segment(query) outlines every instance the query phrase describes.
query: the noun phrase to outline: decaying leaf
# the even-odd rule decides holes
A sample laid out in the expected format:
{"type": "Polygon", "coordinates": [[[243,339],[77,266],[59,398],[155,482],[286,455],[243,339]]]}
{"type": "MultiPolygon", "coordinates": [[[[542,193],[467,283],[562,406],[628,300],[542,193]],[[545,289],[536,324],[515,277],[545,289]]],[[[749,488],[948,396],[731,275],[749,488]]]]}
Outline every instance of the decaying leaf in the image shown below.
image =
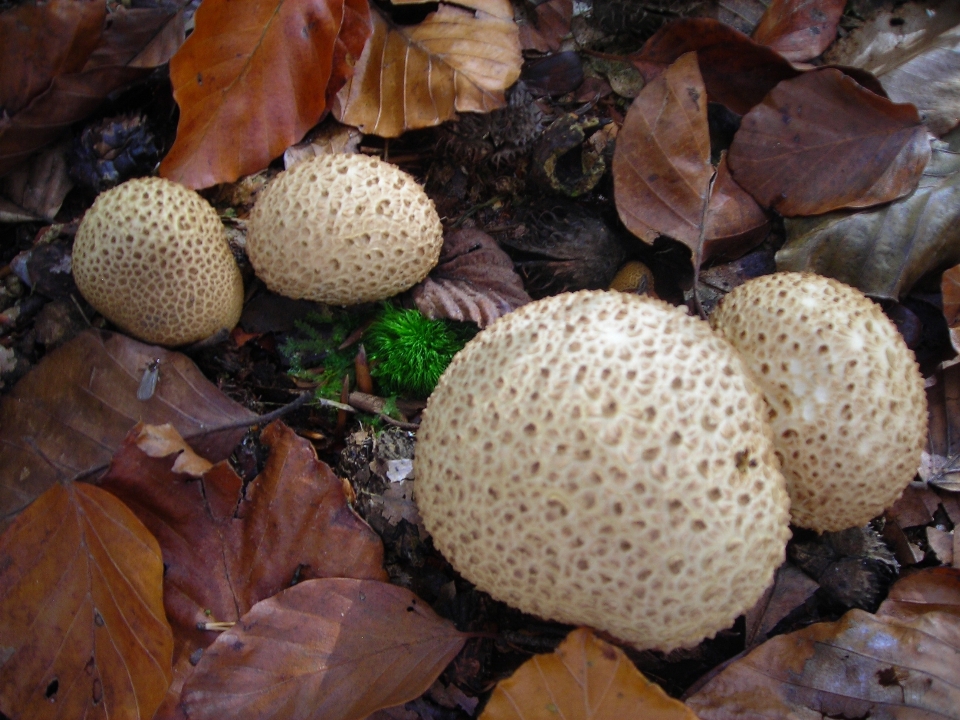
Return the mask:
{"type": "Polygon", "coordinates": [[[532,300],[523,288],[523,283],[513,268],[513,262],[489,235],[476,229],[459,229],[446,234],[438,263],[426,279],[412,288],[412,297],[418,309],[426,316],[433,319],[445,318],[458,321],[472,321],[482,329],[499,317],[532,300]]]}
{"type": "Polygon", "coordinates": [[[384,580],[381,539],[347,506],[341,481],[317,457],[311,445],[281,423],[270,424],[261,437],[271,450],[264,471],[246,487],[226,462],[215,465],[199,479],[172,470],[179,456],[151,457],[139,447],[139,433],[132,433],[116,454],[101,486],[123,500],[159,541],[164,561],[164,604],[175,633],[175,681],[171,690],[174,694],[192,669],[191,656],[211,643],[217,634],[198,628],[208,621],[236,621],[255,604],[289,586],[295,578],[350,577],[384,580]]]}
{"type": "Polygon", "coordinates": [[[861,610],[851,610],[836,622],[816,624],[800,631],[773,638],[723,670],[686,701],[702,720],[724,720],[743,717],[768,718],[872,717],[925,719],[958,718],[960,691],[955,678],[960,677],[960,571],[949,567],[922,570],[899,581],[874,616],[861,610]]]}
{"type": "Polygon", "coordinates": [[[357,153],[362,136],[361,132],[355,128],[331,122],[309,132],[303,141],[289,147],[283,152],[284,169],[288,170],[301,162],[319,155],[337,153],[357,153]]]}
{"type": "Polygon", "coordinates": [[[698,15],[714,19],[733,27],[742,33],[750,35],[759,23],[770,4],[770,0],[717,0],[706,5],[698,15]]]}
{"type": "Polygon", "coordinates": [[[163,564],[157,542],[129,509],[109,493],[87,484],[54,485],[17,519],[0,539],[0,711],[13,720],[96,717],[150,718],[164,696],[171,679],[172,632],[164,615],[162,598],[163,564]]]}
{"type": "Polygon", "coordinates": [[[933,377],[936,382],[927,388],[927,396],[929,416],[927,449],[922,453],[919,471],[920,478],[937,487],[953,491],[960,491],[960,364],[954,364],[938,370],[933,377]]]}
{"type": "Polygon", "coordinates": [[[763,101],[744,116],[731,146],[728,159],[733,177],[764,206],[789,216],[818,214],[845,207],[867,207],[899,198],[914,190],[931,154],[928,135],[913,105],[898,105],[869,91],[838,70],[829,68],[809,72],[799,77],[781,82],[763,101]]]}
{"type": "Polygon", "coordinates": [[[819,56],[836,38],[838,24],[847,0],[773,0],[753,33],[753,38],[756,42],[771,47],[790,61],[803,62],[819,56]]]}
{"type": "Polygon", "coordinates": [[[332,102],[332,113],[341,122],[358,127],[365,133],[395,138],[407,130],[434,126],[454,118],[458,112],[486,112],[505,106],[504,90],[518,78],[522,61],[517,27],[513,21],[513,10],[508,0],[467,0],[455,6],[443,3],[420,24],[410,27],[396,27],[376,9],[372,12],[373,32],[356,65],[356,72],[332,102]]]}
{"type": "Polygon", "coordinates": [[[701,235],[708,189],[714,172],[710,159],[706,92],[699,72],[696,53],[691,52],[682,56],[661,75],[646,85],[631,105],[617,140],[613,164],[615,199],[618,212],[628,231],[650,244],[662,233],[695,248],[701,235]]]}
{"type": "Polygon", "coordinates": [[[802,73],[774,50],[755,42],[729,25],[707,18],[687,18],[666,25],[646,42],[642,49],[630,58],[649,83],[686,52],[696,51],[705,87],[711,101],[719,102],[738,114],[744,114],[760,102],[781,81],[796,77],[802,73]]]}
{"type": "Polygon", "coordinates": [[[807,271],[836,278],[874,297],[896,300],[907,293],[918,279],[931,270],[960,262],[960,155],[936,148],[915,192],[882,208],[864,212],[841,212],[786,221],[787,242],[777,254],[777,270],[807,271]]]}
{"type": "Polygon", "coordinates": [[[408,589],[371,580],[335,578],[305,581],[257,604],[207,649],[183,691],[183,706],[191,720],[249,717],[281,717],[287,720],[361,720],[375,711],[409,701],[424,693],[463,646],[467,636],[437,615],[408,589]]]}
{"type": "Polygon", "coordinates": [[[43,149],[27,162],[19,165],[0,179],[0,222],[19,222],[41,220],[52,222],[66,196],[73,187],[73,183],[68,176],[66,156],[70,141],[66,140],[43,149]]]}
{"type": "MultiPolygon", "coordinates": [[[[166,62],[183,40],[184,24],[180,7],[172,0],[164,0],[155,7],[127,8],[121,5],[112,10],[103,22],[103,28],[95,45],[79,69],[66,71],[76,67],[74,48],[70,50],[71,62],[58,65],[62,72],[13,114],[0,126],[0,175],[10,170],[36,150],[53,141],[74,123],[90,115],[108,95],[148,74],[153,68],[166,62]]],[[[16,75],[24,71],[21,61],[11,66],[0,65],[4,76],[8,70],[16,75]]],[[[24,93],[38,90],[39,80],[22,89],[24,93]]],[[[82,0],[78,5],[99,5],[102,13],[103,4],[92,0],[82,0]]],[[[76,48],[86,47],[88,37],[76,40],[76,48]]],[[[40,44],[30,55],[46,52],[46,45],[40,44]]],[[[43,24],[42,17],[33,17],[31,22],[43,24]]],[[[83,33],[84,26],[76,28],[75,33],[83,33]]],[[[39,42],[44,43],[45,34],[41,34],[39,42]]]]}
{"type": "Polygon", "coordinates": [[[892,9],[884,9],[833,47],[826,56],[829,62],[859,67],[876,75],[891,98],[896,102],[909,102],[915,104],[932,133],[942,135],[960,122],[960,5],[952,0],[935,0],[921,3],[904,3],[892,9]]]}
{"type": "Polygon", "coordinates": [[[949,329],[951,343],[955,350],[960,351],[960,265],[956,265],[943,272],[941,279],[941,292],[943,307],[943,314],[949,329]]]}
{"type": "Polygon", "coordinates": [[[724,153],[718,165],[705,218],[700,261],[704,263],[714,257],[737,258],[758,245],[766,238],[770,227],[769,218],[752,197],[731,177],[724,153]]]}
{"type": "Polygon", "coordinates": [[[547,718],[581,718],[585,720],[615,720],[653,718],[660,720],[696,720],[696,716],[680,702],[669,697],[660,687],[643,676],[621,650],[597,638],[588,628],[580,628],[570,633],[554,653],[535,656],[522,665],[510,678],[498,683],[479,720],[541,720],[547,718]]]}
{"type": "Polygon", "coordinates": [[[113,453],[133,426],[140,421],[156,424],[171,423],[206,457],[217,461],[228,457],[255,415],[222,394],[186,356],[107,332],[90,330],[50,353],[0,401],[0,426],[5,430],[0,438],[0,518],[11,518],[58,480],[64,481],[105,470],[113,453]],[[154,396],[146,402],[137,399],[137,391],[148,364],[160,358],[159,378],[154,396]]]}
{"type": "Polygon", "coordinates": [[[161,164],[161,175],[192,188],[203,188],[261,170],[315,125],[328,105],[329,94],[340,89],[370,33],[369,10],[367,0],[276,0],[272,2],[234,0],[207,0],[195,15],[196,29],[170,62],[171,79],[180,113],[176,142],[161,164]]]}
{"type": "Polygon", "coordinates": [[[819,588],[818,583],[788,561],[778,568],[773,585],[768,588],[756,605],[745,614],[745,644],[748,648],[763,642],[776,625],[794,610],[804,604],[819,588]]]}

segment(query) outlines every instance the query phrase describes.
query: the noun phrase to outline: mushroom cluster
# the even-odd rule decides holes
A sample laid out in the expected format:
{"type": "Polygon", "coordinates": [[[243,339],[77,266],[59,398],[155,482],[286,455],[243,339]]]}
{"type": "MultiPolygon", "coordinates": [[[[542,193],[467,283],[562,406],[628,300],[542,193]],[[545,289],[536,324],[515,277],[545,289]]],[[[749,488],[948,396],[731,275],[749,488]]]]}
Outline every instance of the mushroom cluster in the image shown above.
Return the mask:
{"type": "Polygon", "coordinates": [[[133,179],[99,195],[80,223],[74,244],[72,267],[77,286],[84,298],[102,315],[132,335],[147,342],[174,346],[199,341],[224,328],[232,329],[240,317],[243,299],[243,282],[218,214],[199,194],[176,183],[158,178],[133,179]]]}
{"type": "Polygon", "coordinates": [[[661,301],[624,293],[584,291],[545,298],[505,315],[479,334],[454,358],[430,398],[418,436],[415,464],[418,506],[437,547],[459,572],[481,589],[519,609],[551,619],[597,627],[643,648],[669,649],[694,644],[724,628],[756,602],[784,558],[788,529],[788,498],[773,447],[763,399],[732,348],[705,323],[661,301]]]}

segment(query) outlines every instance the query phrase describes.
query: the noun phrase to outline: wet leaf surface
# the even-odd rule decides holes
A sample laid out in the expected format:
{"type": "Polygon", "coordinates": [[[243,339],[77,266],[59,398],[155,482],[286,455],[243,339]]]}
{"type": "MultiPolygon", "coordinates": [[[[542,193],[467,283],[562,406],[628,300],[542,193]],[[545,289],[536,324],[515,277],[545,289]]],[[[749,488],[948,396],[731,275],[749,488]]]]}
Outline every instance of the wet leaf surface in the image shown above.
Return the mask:
{"type": "Polygon", "coordinates": [[[338,91],[350,73],[370,33],[369,8],[366,0],[277,0],[273,2],[210,0],[196,12],[196,29],[169,65],[175,98],[181,109],[176,141],[161,165],[161,175],[192,188],[203,188],[264,169],[270,161],[299,140],[320,119],[328,103],[329,93],[338,91]]]}
{"type": "Polygon", "coordinates": [[[791,62],[804,62],[817,57],[827,49],[836,37],[838,24],[846,4],[846,0],[773,0],[753,33],[753,38],[756,42],[771,47],[791,62]]]}
{"type": "Polygon", "coordinates": [[[171,678],[170,662],[174,640],[164,614],[162,596],[163,566],[157,542],[127,507],[105,491],[83,484],[55,485],[30,506],[0,538],[0,692],[0,710],[10,718],[151,717],[164,695],[171,678]]]}
{"type": "Polygon", "coordinates": [[[828,68],[810,72],[779,84],[769,95],[743,118],[730,149],[728,160],[734,179],[763,205],[788,216],[819,214],[846,207],[867,207],[899,198],[914,190],[931,154],[927,132],[913,106],[895,104],[867,90],[837,70],[828,68]]]}
{"type": "Polygon", "coordinates": [[[625,718],[657,718],[661,720],[696,720],[696,716],[680,702],[667,696],[659,686],[646,679],[634,666],[622,651],[598,638],[586,627],[571,632],[554,653],[534,656],[522,666],[508,679],[498,683],[479,720],[540,720],[548,718],[576,718],[586,720],[621,720],[625,718]]]}
{"type": "Polygon", "coordinates": [[[49,354],[0,401],[0,426],[5,429],[0,441],[0,517],[10,518],[56,482],[104,471],[130,429],[139,421],[155,424],[170,423],[206,457],[216,461],[228,457],[255,415],[222,394],[186,356],[108,332],[90,330],[49,354]],[[137,391],[148,364],[160,358],[160,377],[154,396],[146,402],[137,399],[137,391]]]}
{"type": "Polygon", "coordinates": [[[470,321],[483,328],[499,317],[531,301],[520,278],[514,270],[512,261],[490,236],[476,229],[461,229],[446,233],[438,264],[427,278],[412,289],[413,299],[418,309],[426,316],[433,319],[445,318],[457,321],[470,321]]]}
{"type": "Polygon", "coordinates": [[[505,106],[503,91],[519,77],[521,62],[519,32],[513,21],[513,10],[507,0],[468,0],[459,7],[443,3],[420,24],[408,27],[395,26],[376,9],[372,11],[373,32],[357,62],[355,74],[333,101],[332,112],[339,121],[360,128],[363,132],[384,137],[396,137],[408,130],[434,126],[456,117],[458,112],[487,112],[505,106]]]}
{"type": "Polygon", "coordinates": [[[908,196],[875,210],[854,213],[840,212],[786,221],[787,242],[777,254],[777,270],[804,270],[836,278],[874,297],[896,299],[906,294],[918,279],[931,270],[960,262],[960,155],[937,149],[933,154],[916,190],[908,196]]]}
{"type": "Polygon", "coordinates": [[[336,578],[303,582],[255,605],[233,628],[223,634],[209,647],[183,691],[183,705],[191,720],[231,718],[282,717],[291,720],[360,720],[380,709],[404,703],[424,693],[463,646],[467,636],[457,631],[451,622],[442,619],[407,589],[371,580],[336,578]]]}

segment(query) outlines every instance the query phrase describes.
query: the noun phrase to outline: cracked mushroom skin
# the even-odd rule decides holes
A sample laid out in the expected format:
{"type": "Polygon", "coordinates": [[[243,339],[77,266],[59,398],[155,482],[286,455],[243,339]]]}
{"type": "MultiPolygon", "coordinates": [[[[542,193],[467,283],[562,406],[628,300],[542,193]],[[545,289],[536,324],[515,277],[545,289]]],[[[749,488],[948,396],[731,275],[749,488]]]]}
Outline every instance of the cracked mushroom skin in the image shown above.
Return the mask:
{"type": "Polygon", "coordinates": [[[640,648],[670,649],[693,645],[727,627],[759,598],[783,560],[788,537],[788,499],[773,447],[762,398],[730,345],[703,322],[657,299],[614,292],[584,291],[545,298],[519,308],[480,332],[452,361],[430,398],[418,435],[415,463],[417,505],[438,549],[464,577],[495,598],[528,613],[563,622],[600,628],[640,648]]]}
{"type": "Polygon", "coordinates": [[[893,504],[916,474],[927,433],[927,410],[923,379],[914,357],[898,331],[878,305],[857,290],[835,280],[808,273],[779,273],[750,280],[726,295],[710,321],[736,347],[765,397],[775,444],[786,477],[794,524],[820,532],[835,531],[864,524],[893,504]]]}
{"type": "Polygon", "coordinates": [[[153,177],[130,180],[99,195],[79,225],[74,243],[72,269],[76,283],[83,297],[106,318],[130,334],[146,342],[174,346],[200,341],[223,329],[233,329],[240,317],[243,300],[243,283],[217,212],[196,192],[171,181],[153,177]]]}
{"type": "Polygon", "coordinates": [[[344,306],[387,299],[411,287],[425,278],[437,263],[442,243],[442,226],[432,201],[413,178],[396,167],[378,159],[355,154],[331,154],[314,157],[277,176],[258,200],[250,217],[247,252],[252,265],[270,290],[285,296],[344,306]]]}

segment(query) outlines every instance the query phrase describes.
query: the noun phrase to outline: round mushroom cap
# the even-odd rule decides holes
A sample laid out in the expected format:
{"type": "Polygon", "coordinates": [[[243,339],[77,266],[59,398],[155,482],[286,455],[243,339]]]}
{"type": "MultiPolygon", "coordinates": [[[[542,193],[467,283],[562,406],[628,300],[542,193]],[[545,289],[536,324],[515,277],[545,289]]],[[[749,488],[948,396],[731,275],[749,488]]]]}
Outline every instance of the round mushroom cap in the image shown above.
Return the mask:
{"type": "Polygon", "coordinates": [[[243,302],[243,282],[217,212],[196,192],[169,180],[150,177],[130,180],[99,195],[79,225],[73,249],[72,271],[80,293],[98,312],[130,334],[146,342],[175,346],[202,340],[224,328],[232,329],[239,320],[243,302]]]}
{"type": "Polygon", "coordinates": [[[788,499],[773,448],[762,399],[731,347],[704,322],[657,299],[617,292],[583,291],[538,300],[506,315],[476,336],[453,360],[430,397],[418,435],[415,465],[417,505],[438,549],[464,577],[499,600],[545,618],[602,629],[641,648],[671,649],[696,643],[726,627],[757,601],[783,560],[788,537],[788,499]]]}
{"type": "Polygon", "coordinates": [[[277,176],[258,199],[249,222],[247,253],[258,275],[272,291],[283,295],[343,306],[385,299],[404,291],[425,278],[438,261],[443,239],[441,224],[433,203],[414,179],[396,167],[379,159],[355,154],[331,154],[314,157],[277,176]]]}
{"type": "Polygon", "coordinates": [[[832,279],[808,273],[779,273],[750,280],[725,296],[710,322],[727,337],[743,357],[745,365],[764,393],[777,451],[787,482],[794,524],[824,533],[862,525],[894,503],[915,475],[926,440],[927,411],[923,379],[913,355],[896,328],[877,304],[855,289],[832,279]]]}

